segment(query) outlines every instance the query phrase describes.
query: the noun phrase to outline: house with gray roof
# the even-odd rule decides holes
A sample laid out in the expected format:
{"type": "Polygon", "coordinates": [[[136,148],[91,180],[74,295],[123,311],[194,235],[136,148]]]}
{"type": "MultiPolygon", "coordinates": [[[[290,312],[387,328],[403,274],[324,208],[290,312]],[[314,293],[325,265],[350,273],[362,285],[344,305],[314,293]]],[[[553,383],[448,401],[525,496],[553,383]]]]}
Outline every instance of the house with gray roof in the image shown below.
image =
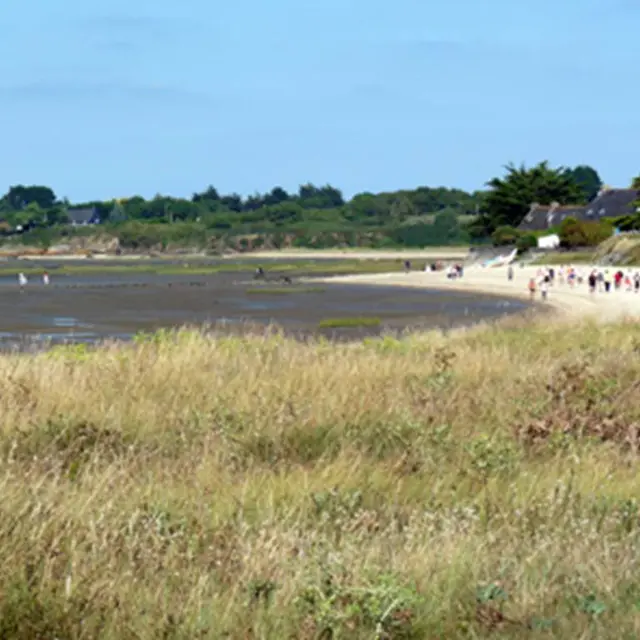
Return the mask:
{"type": "Polygon", "coordinates": [[[86,207],[82,208],[69,208],[67,212],[71,226],[83,226],[100,224],[101,220],[96,208],[94,207],[86,207]]]}
{"type": "Polygon", "coordinates": [[[582,221],[598,221],[608,218],[614,218],[638,212],[635,205],[636,201],[640,198],[640,190],[632,189],[602,189],[594,199],[586,205],[572,205],[562,206],[557,203],[545,206],[534,203],[517,229],[524,231],[543,231],[560,224],[565,219],[570,217],[582,221]]]}
{"type": "Polygon", "coordinates": [[[519,230],[532,232],[543,231],[560,224],[565,219],[571,217],[581,220],[585,218],[586,206],[574,205],[562,206],[557,203],[545,206],[533,202],[529,211],[519,226],[519,230]]]}
{"type": "Polygon", "coordinates": [[[603,189],[598,194],[594,200],[587,206],[585,213],[585,220],[599,220],[604,218],[617,217],[634,214],[638,212],[635,203],[640,198],[640,190],[632,189],[603,189]]]}

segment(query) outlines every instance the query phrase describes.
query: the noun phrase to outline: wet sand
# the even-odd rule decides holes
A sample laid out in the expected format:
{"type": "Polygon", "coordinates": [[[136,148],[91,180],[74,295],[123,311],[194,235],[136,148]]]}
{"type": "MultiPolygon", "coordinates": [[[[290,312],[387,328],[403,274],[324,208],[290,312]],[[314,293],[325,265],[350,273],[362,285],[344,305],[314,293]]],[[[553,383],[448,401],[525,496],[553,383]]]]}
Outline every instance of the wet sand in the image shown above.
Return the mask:
{"type": "Polygon", "coordinates": [[[335,283],[323,283],[320,291],[308,289],[308,284],[303,284],[304,273],[297,273],[291,285],[282,284],[278,278],[266,283],[254,280],[251,269],[207,275],[165,275],[149,273],[114,273],[106,269],[102,273],[86,275],[68,275],[52,273],[51,285],[45,287],[39,278],[32,278],[22,293],[14,276],[0,277],[0,347],[13,348],[63,342],[96,342],[108,339],[130,339],[138,332],[185,325],[223,327],[233,331],[277,325],[287,333],[298,336],[321,335],[334,339],[345,340],[414,328],[454,327],[524,311],[530,306],[525,303],[505,296],[485,296],[474,293],[442,290],[421,291],[414,288],[335,283]],[[318,323],[324,318],[379,317],[381,326],[332,329],[318,329],[318,323]],[[255,293],[261,287],[278,291],[255,293]]]}

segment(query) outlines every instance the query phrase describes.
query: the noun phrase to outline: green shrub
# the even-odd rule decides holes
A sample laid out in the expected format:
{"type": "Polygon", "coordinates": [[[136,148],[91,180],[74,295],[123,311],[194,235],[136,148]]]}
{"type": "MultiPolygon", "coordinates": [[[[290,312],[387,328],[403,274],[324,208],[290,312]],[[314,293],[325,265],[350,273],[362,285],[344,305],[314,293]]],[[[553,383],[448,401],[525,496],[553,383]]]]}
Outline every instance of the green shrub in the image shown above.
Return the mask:
{"type": "Polygon", "coordinates": [[[596,246],[613,235],[613,228],[612,223],[606,220],[598,221],[579,221],[571,217],[565,219],[560,226],[559,232],[560,242],[562,247],[568,249],[573,249],[579,247],[596,246]]]}
{"type": "Polygon", "coordinates": [[[531,233],[527,233],[522,235],[517,239],[516,246],[519,252],[524,252],[537,247],[537,238],[535,234],[531,233]]]}
{"type": "Polygon", "coordinates": [[[492,239],[494,246],[514,245],[522,235],[522,232],[515,228],[510,226],[500,226],[492,233],[492,239]]]}

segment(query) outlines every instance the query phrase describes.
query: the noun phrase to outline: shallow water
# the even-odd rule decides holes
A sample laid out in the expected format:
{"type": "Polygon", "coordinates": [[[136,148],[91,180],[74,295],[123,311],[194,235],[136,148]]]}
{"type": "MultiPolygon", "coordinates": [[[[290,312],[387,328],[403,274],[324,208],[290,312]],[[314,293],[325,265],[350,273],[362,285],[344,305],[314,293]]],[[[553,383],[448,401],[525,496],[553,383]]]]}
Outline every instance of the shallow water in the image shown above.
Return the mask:
{"type": "Polygon", "coordinates": [[[65,342],[94,342],[106,339],[129,339],[139,332],[184,325],[240,327],[247,323],[255,327],[277,324],[287,332],[299,335],[319,334],[336,339],[351,339],[414,327],[426,328],[459,326],[524,311],[530,306],[514,299],[470,293],[395,287],[373,287],[368,285],[320,284],[321,292],[302,291],[289,294],[251,294],[246,291],[260,286],[284,288],[280,282],[262,283],[253,281],[251,269],[207,275],[166,275],[147,273],[116,273],[105,268],[104,272],[87,275],[68,275],[51,273],[51,284],[45,287],[39,278],[32,278],[23,292],[19,290],[15,276],[0,277],[0,346],[9,347],[65,342]],[[321,319],[341,317],[378,317],[382,322],[380,327],[357,327],[345,329],[317,329],[321,319]]]}

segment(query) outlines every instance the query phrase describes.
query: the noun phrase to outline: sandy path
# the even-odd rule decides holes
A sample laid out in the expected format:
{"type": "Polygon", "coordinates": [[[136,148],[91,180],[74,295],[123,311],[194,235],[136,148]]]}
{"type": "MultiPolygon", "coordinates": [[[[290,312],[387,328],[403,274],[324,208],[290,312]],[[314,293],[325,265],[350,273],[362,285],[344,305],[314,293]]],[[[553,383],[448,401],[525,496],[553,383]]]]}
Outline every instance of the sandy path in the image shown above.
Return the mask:
{"type": "MultiPolygon", "coordinates": [[[[252,258],[267,259],[357,259],[361,260],[368,259],[388,260],[403,259],[413,260],[464,259],[468,257],[469,249],[457,247],[436,247],[432,249],[416,250],[403,250],[389,251],[370,249],[372,250],[324,250],[296,249],[250,252],[242,255],[252,258]]],[[[228,258],[237,258],[237,255],[229,255],[228,258]]]]}
{"type": "MultiPolygon", "coordinates": [[[[321,281],[392,286],[403,286],[466,291],[476,291],[480,293],[505,295],[523,299],[529,299],[528,284],[530,278],[535,276],[539,267],[528,266],[522,267],[514,267],[514,281],[508,281],[506,267],[486,268],[475,266],[466,269],[463,278],[457,281],[448,280],[445,272],[422,272],[378,274],[366,274],[325,278],[321,281]]],[[[601,293],[590,294],[586,282],[573,288],[566,284],[556,283],[549,291],[547,304],[565,316],[592,317],[602,320],[611,321],[628,317],[640,317],[640,295],[623,290],[601,293]]],[[[585,267],[584,272],[588,273],[589,269],[585,267]]],[[[540,300],[539,293],[535,299],[540,300]]]]}

